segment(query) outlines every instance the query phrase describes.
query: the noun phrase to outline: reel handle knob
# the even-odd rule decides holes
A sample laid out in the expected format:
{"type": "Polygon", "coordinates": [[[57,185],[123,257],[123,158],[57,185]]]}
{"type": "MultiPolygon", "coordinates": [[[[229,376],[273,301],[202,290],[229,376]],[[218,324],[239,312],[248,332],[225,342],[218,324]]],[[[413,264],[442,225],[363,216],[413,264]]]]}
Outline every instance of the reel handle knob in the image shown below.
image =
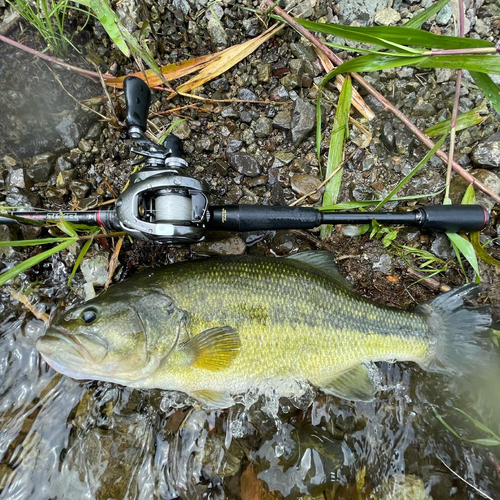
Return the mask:
{"type": "Polygon", "coordinates": [[[141,78],[130,76],[124,79],[123,87],[125,95],[126,107],[127,112],[126,117],[126,125],[129,130],[133,127],[139,128],[142,132],[146,132],[148,112],[151,100],[151,93],[149,87],[141,78]]]}

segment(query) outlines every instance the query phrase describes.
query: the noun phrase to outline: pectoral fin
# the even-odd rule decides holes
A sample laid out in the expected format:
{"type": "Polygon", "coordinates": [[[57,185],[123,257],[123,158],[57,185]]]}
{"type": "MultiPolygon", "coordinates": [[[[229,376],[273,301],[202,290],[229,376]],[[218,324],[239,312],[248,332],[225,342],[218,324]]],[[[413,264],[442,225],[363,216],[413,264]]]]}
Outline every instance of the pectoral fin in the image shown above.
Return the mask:
{"type": "Polygon", "coordinates": [[[363,364],[334,376],[325,383],[320,385],[321,390],[327,393],[346,399],[358,401],[372,401],[377,390],[373,383],[367,368],[363,364]]]}
{"type": "Polygon", "coordinates": [[[241,343],[238,333],[232,328],[227,326],[206,330],[195,336],[188,341],[182,346],[182,350],[188,355],[190,365],[194,367],[213,371],[217,371],[229,367],[232,361],[238,355],[241,343]]]}
{"type": "Polygon", "coordinates": [[[218,408],[216,409],[228,408],[234,404],[234,399],[227,393],[208,390],[202,390],[198,391],[191,392],[191,394],[194,398],[198,400],[204,405],[211,408],[218,408]]]}

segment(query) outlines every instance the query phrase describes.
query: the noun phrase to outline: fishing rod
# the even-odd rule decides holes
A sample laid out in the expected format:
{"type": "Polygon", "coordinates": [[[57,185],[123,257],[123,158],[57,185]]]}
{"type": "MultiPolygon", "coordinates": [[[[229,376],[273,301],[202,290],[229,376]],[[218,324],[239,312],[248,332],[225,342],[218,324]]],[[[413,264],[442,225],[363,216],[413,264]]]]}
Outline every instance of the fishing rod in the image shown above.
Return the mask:
{"type": "Polygon", "coordinates": [[[151,98],[150,89],[142,79],[130,76],[123,81],[127,113],[126,124],[129,135],[139,147],[130,150],[140,156],[131,163],[137,165],[144,164],[141,170],[131,175],[129,187],[121,193],[112,209],[102,209],[94,211],[69,211],[13,210],[0,217],[0,224],[17,224],[65,220],[72,223],[99,226],[111,231],[124,231],[137,238],[165,244],[191,243],[203,240],[206,230],[248,231],[253,230],[311,229],[324,224],[368,224],[374,219],[383,224],[403,225],[436,231],[457,232],[482,230],[488,222],[490,214],[480,205],[442,205],[422,207],[410,212],[382,212],[372,213],[342,212],[330,213],[307,207],[270,206],[260,205],[235,205],[209,206],[209,188],[205,183],[194,178],[186,172],[187,162],[183,157],[182,141],[171,133],[162,144],[157,144],[146,137],[147,119],[151,98]]]}

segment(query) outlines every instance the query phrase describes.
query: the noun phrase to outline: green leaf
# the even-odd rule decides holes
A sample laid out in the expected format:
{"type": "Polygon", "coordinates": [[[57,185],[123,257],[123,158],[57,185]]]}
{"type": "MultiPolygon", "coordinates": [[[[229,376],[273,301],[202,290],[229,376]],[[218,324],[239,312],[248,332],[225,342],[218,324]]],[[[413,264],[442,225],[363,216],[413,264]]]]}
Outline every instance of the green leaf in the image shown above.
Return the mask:
{"type": "Polygon", "coordinates": [[[383,238],[382,241],[384,247],[388,247],[397,236],[398,235],[398,231],[394,229],[394,230],[389,231],[383,238]]]}
{"type": "Polygon", "coordinates": [[[41,245],[45,244],[63,242],[69,239],[65,237],[57,237],[55,238],[50,238],[30,240],[1,241],[0,242],[0,247],[7,247],[7,246],[11,247],[34,246],[41,245]]]}
{"type": "Polygon", "coordinates": [[[474,80],[477,85],[491,104],[496,111],[496,112],[500,114],[500,89],[498,85],[494,83],[490,76],[484,73],[473,71],[469,71],[474,80]]]}
{"type": "Polygon", "coordinates": [[[406,26],[385,26],[363,27],[356,27],[333,24],[319,23],[299,18],[295,18],[302,26],[312,31],[316,31],[355,41],[384,46],[388,48],[393,48],[395,44],[416,46],[428,48],[443,49],[453,49],[487,47],[494,47],[494,44],[483,40],[449,36],[437,35],[417,29],[410,28],[406,26]]]}
{"type": "MultiPolygon", "coordinates": [[[[344,145],[349,133],[348,124],[349,126],[349,113],[351,104],[352,88],[351,76],[347,75],[343,84],[338,103],[332,131],[330,139],[330,145],[325,176],[327,178],[341,165],[343,158],[344,145]]],[[[323,205],[328,204],[336,204],[342,179],[343,168],[340,168],[327,183],[323,197],[323,205]]],[[[321,236],[324,237],[331,234],[331,226],[323,226],[321,230],[321,236]]]]}
{"type": "Polygon", "coordinates": [[[474,188],[472,184],[469,184],[466,190],[462,199],[461,204],[476,204],[476,200],[474,188]]]}
{"type": "Polygon", "coordinates": [[[496,259],[488,253],[480,243],[480,234],[479,230],[474,232],[470,233],[470,240],[478,257],[482,260],[488,264],[496,266],[500,266],[500,261],[496,259]]]}
{"type": "Polygon", "coordinates": [[[4,285],[7,282],[21,273],[34,266],[40,262],[48,258],[54,254],[63,250],[75,242],[78,241],[77,238],[70,238],[51,249],[47,250],[24,261],[18,265],[11,269],[5,272],[0,275],[0,286],[4,285]]]}
{"type": "MultiPolygon", "coordinates": [[[[67,284],[69,286],[84,257],[87,253],[94,240],[93,238],[88,240],[87,240],[83,246],[76,260],[69,278],[67,284]]],[[[94,228],[92,232],[92,235],[98,234],[100,232],[100,228],[94,228]]]]}
{"type": "Polygon", "coordinates": [[[484,424],[476,419],[475,419],[468,414],[464,411],[458,408],[454,409],[459,412],[465,416],[471,421],[472,421],[477,428],[488,434],[500,444],[500,437],[484,424]]]}
{"type": "Polygon", "coordinates": [[[77,233],[70,223],[63,218],[62,218],[57,222],[56,226],[71,237],[77,237],[77,233]]]}
{"type": "MultiPolygon", "coordinates": [[[[457,116],[456,132],[481,123],[488,117],[487,112],[487,108],[483,105],[461,114],[457,116]]],[[[448,132],[451,128],[451,119],[447,119],[432,126],[425,130],[425,134],[429,137],[438,136],[448,132]]]]}
{"type": "Polygon", "coordinates": [[[474,248],[471,242],[465,238],[456,233],[451,233],[447,232],[446,234],[452,243],[456,252],[457,248],[459,252],[457,256],[460,262],[460,252],[473,268],[478,278],[480,277],[477,258],[474,248]]]}
{"type": "Polygon", "coordinates": [[[412,18],[405,23],[402,27],[409,28],[413,28],[417,29],[429,19],[434,15],[438,13],[442,8],[448,4],[450,0],[440,0],[435,3],[412,18]]]}
{"type": "Polygon", "coordinates": [[[414,176],[415,176],[441,146],[446,138],[446,136],[443,136],[415,167],[395,186],[391,191],[374,209],[377,210],[391,200],[394,195],[414,176]]]}

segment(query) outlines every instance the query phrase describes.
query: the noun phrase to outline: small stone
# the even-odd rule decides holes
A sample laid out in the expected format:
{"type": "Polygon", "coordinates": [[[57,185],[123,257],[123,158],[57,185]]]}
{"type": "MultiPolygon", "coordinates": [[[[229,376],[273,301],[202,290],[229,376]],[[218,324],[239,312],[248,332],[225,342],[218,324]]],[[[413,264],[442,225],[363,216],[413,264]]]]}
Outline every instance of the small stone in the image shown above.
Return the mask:
{"type": "Polygon", "coordinates": [[[92,145],[88,140],[84,139],[83,139],[78,142],[78,147],[82,152],[86,153],[89,153],[92,149],[92,145]]]}
{"type": "Polygon", "coordinates": [[[195,149],[197,152],[208,151],[213,151],[214,147],[214,142],[213,138],[206,136],[198,140],[195,145],[195,149]]]}
{"type": "Polygon", "coordinates": [[[108,277],[108,252],[99,252],[92,256],[83,260],[80,267],[83,275],[86,282],[96,286],[103,286],[106,284],[108,277]]]}
{"type": "Polygon", "coordinates": [[[70,182],[69,187],[77,199],[80,199],[85,197],[89,192],[91,188],[90,184],[86,181],[81,180],[77,179],[75,179],[70,182]]]}
{"type": "Polygon", "coordinates": [[[76,171],[74,169],[72,170],[67,170],[59,173],[56,180],[56,187],[60,189],[67,188],[69,185],[70,181],[74,179],[76,175],[76,171]]]}
{"type": "Polygon", "coordinates": [[[220,21],[223,18],[224,14],[224,10],[222,6],[218,3],[214,2],[210,4],[210,8],[207,9],[205,15],[207,19],[214,19],[214,18],[220,21]]]}
{"type": "Polygon", "coordinates": [[[481,166],[500,167],[500,132],[497,132],[479,143],[474,149],[472,153],[472,161],[476,164],[481,166]]]}
{"type": "Polygon", "coordinates": [[[373,263],[373,269],[387,275],[392,273],[392,260],[389,254],[385,253],[383,253],[380,257],[378,261],[378,262],[373,263]]]}
{"type": "Polygon", "coordinates": [[[228,190],[226,194],[225,199],[229,204],[234,204],[238,203],[242,195],[242,190],[240,186],[234,185],[228,189],[228,190]]]}
{"type": "Polygon", "coordinates": [[[7,206],[18,207],[36,207],[40,206],[40,197],[31,192],[21,188],[14,187],[7,191],[6,200],[7,206]]]}
{"type": "Polygon", "coordinates": [[[191,128],[188,122],[184,121],[179,124],[173,129],[173,134],[177,136],[179,139],[183,140],[188,139],[191,135],[191,128]]]}
{"type": "Polygon", "coordinates": [[[243,20],[243,28],[244,28],[247,35],[251,37],[257,36],[261,31],[262,29],[262,25],[260,20],[256,17],[250,17],[250,18],[243,20]]]}
{"type": "Polygon", "coordinates": [[[191,8],[187,0],[172,0],[172,4],[175,9],[179,10],[185,15],[189,14],[191,8]]]}
{"type": "Polygon", "coordinates": [[[292,252],[297,246],[296,237],[292,234],[286,231],[281,230],[277,231],[271,242],[271,246],[273,251],[276,255],[286,255],[292,252]]]}
{"type": "Polygon", "coordinates": [[[13,157],[6,155],[3,158],[3,160],[5,167],[11,168],[15,166],[16,166],[17,162],[13,157]]]}
{"type": "Polygon", "coordinates": [[[288,165],[293,162],[295,158],[295,154],[290,152],[289,153],[285,152],[279,152],[275,154],[274,153],[274,158],[280,162],[280,165],[288,165]]]}
{"type": "Polygon", "coordinates": [[[301,197],[311,192],[316,191],[312,194],[306,199],[310,203],[314,203],[318,201],[321,197],[322,193],[319,189],[321,182],[317,177],[307,174],[299,174],[293,176],[290,181],[292,190],[300,197],[301,197]]]}
{"type": "Polygon", "coordinates": [[[260,186],[266,185],[268,181],[268,177],[264,175],[262,175],[249,179],[245,181],[245,185],[249,188],[252,188],[260,186]]]}
{"type": "Polygon", "coordinates": [[[239,90],[238,95],[238,99],[243,100],[251,101],[253,100],[257,100],[257,97],[254,92],[253,92],[247,88],[243,88],[239,90]]]}
{"type": "Polygon", "coordinates": [[[248,145],[254,144],[255,140],[255,136],[253,130],[250,128],[246,128],[241,134],[241,140],[248,145]]]}
{"type": "Polygon", "coordinates": [[[44,163],[40,164],[34,164],[26,169],[26,173],[30,180],[36,183],[40,183],[47,182],[49,178],[53,171],[53,166],[49,163],[44,163]]]}
{"type": "MultiPolygon", "coordinates": [[[[213,44],[217,49],[226,48],[228,44],[228,38],[225,30],[220,21],[212,17],[208,22],[207,27],[208,33],[210,37],[213,44]]],[[[213,5],[218,5],[217,3],[213,5]]]]}
{"type": "Polygon", "coordinates": [[[7,191],[8,191],[14,188],[25,189],[31,187],[32,184],[27,175],[25,176],[26,171],[22,168],[10,168],[6,180],[6,187],[7,191]]]}
{"type": "MultiPolygon", "coordinates": [[[[0,241],[4,242],[12,240],[10,231],[9,226],[5,225],[0,225],[0,241]]],[[[0,246],[0,256],[5,257],[12,257],[15,253],[14,247],[9,246],[0,246]]]]}
{"type": "Polygon", "coordinates": [[[270,64],[264,63],[258,66],[258,82],[264,83],[268,83],[271,81],[272,75],[272,69],[270,64]]]}
{"type": "Polygon", "coordinates": [[[81,210],[89,210],[95,208],[102,203],[103,199],[101,196],[89,196],[91,197],[80,199],[78,202],[78,208],[81,210]]]}
{"type": "Polygon", "coordinates": [[[65,199],[68,194],[67,189],[63,188],[49,187],[44,192],[45,197],[50,204],[54,204],[58,205],[64,203],[65,199]]]}
{"type": "Polygon", "coordinates": [[[274,118],[272,123],[274,128],[281,130],[290,130],[291,126],[292,116],[292,110],[288,107],[278,112],[274,118]]]}
{"type": "Polygon", "coordinates": [[[227,154],[231,154],[240,151],[243,145],[243,141],[236,139],[230,139],[227,144],[226,153],[227,154]]]}
{"type": "Polygon", "coordinates": [[[39,226],[29,225],[21,225],[21,230],[23,237],[23,239],[27,240],[31,240],[36,239],[41,235],[43,228],[39,226]]]}
{"type": "Polygon", "coordinates": [[[275,88],[270,91],[270,99],[276,101],[285,101],[289,99],[289,94],[285,87],[283,85],[279,85],[279,86],[275,88]]]}
{"type": "Polygon", "coordinates": [[[430,251],[435,255],[440,258],[445,260],[453,256],[453,250],[449,238],[445,235],[439,232],[432,243],[430,251]]]}
{"type": "Polygon", "coordinates": [[[455,78],[456,78],[456,70],[448,68],[435,68],[436,80],[437,83],[443,83],[451,80],[455,78]]]}
{"type": "Polygon", "coordinates": [[[76,147],[81,137],[81,133],[79,127],[73,120],[69,119],[64,119],[56,126],[56,130],[57,130],[60,136],[64,146],[69,149],[76,147]]]}
{"type": "Polygon", "coordinates": [[[210,86],[213,90],[221,92],[226,92],[230,87],[229,81],[224,77],[223,77],[210,82],[210,86]]]}
{"type": "Polygon", "coordinates": [[[315,127],[316,123],[316,112],[315,107],[299,98],[296,98],[291,125],[292,139],[296,147],[303,142],[315,127]]]}
{"type": "MultiPolygon", "coordinates": [[[[470,172],[477,180],[485,185],[495,193],[500,195],[500,178],[496,172],[490,170],[480,169],[475,169],[470,172]]],[[[450,197],[453,203],[461,203],[463,195],[464,195],[469,183],[460,176],[455,176],[452,181],[450,187],[450,197]]],[[[476,203],[484,207],[486,210],[491,211],[495,205],[495,201],[485,194],[478,190],[476,190],[476,203]]]]}
{"type": "Polygon", "coordinates": [[[31,161],[31,164],[35,166],[50,163],[48,164],[53,164],[55,159],[56,158],[54,153],[45,153],[34,156],[31,161]]]}
{"type": "Polygon", "coordinates": [[[267,137],[272,134],[273,123],[270,119],[265,117],[260,117],[255,123],[255,128],[254,132],[256,137],[261,138],[267,137]]]}
{"type": "Polygon", "coordinates": [[[101,135],[102,129],[102,123],[100,122],[94,122],[90,127],[86,135],[85,134],[85,139],[90,140],[95,140],[95,141],[99,140],[101,135]]]}
{"type": "Polygon", "coordinates": [[[235,110],[232,106],[231,106],[224,108],[221,113],[221,116],[224,118],[239,118],[240,114],[239,112],[235,110]]]}
{"type": "Polygon", "coordinates": [[[214,162],[214,166],[216,171],[222,176],[226,176],[228,172],[229,166],[225,161],[219,159],[214,162]]]}
{"type": "Polygon", "coordinates": [[[256,159],[252,156],[244,152],[239,152],[229,155],[229,161],[230,165],[239,173],[249,177],[255,177],[261,174],[261,168],[259,164],[256,159]]]}
{"type": "Polygon", "coordinates": [[[379,25],[388,26],[397,24],[401,19],[399,12],[391,8],[385,8],[375,14],[375,23],[379,25]]]}
{"type": "Polygon", "coordinates": [[[55,169],[55,173],[57,174],[63,171],[69,170],[73,168],[73,164],[65,158],[64,157],[60,157],[56,159],[55,169]]]}
{"type": "Polygon", "coordinates": [[[301,80],[297,74],[293,72],[290,72],[282,78],[281,79],[280,81],[287,90],[289,91],[293,89],[301,87],[301,80]]]}
{"type": "Polygon", "coordinates": [[[421,116],[425,118],[428,118],[432,116],[436,116],[437,112],[434,106],[430,103],[421,98],[419,98],[414,105],[412,109],[414,116],[421,116]]]}
{"type": "Polygon", "coordinates": [[[452,17],[453,13],[453,10],[451,5],[448,4],[442,8],[438,13],[436,16],[436,24],[443,26],[447,25],[450,21],[452,17]]]}
{"type": "Polygon", "coordinates": [[[311,62],[311,63],[317,59],[316,53],[312,45],[307,45],[301,42],[299,42],[290,44],[290,49],[295,57],[298,59],[307,61],[311,62]]]}
{"type": "Polygon", "coordinates": [[[240,237],[234,233],[219,231],[208,233],[206,240],[196,244],[191,245],[191,249],[199,255],[243,255],[246,250],[246,242],[240,237]]]}
{"type": "Polygon", "coordinates": [[[381,133],[381,140],[382,142],[389,151],[393,151],[394,150],[395,142],[395,137],[393,128],[391,122],[385,122],[382,128],[381,133]]]}

